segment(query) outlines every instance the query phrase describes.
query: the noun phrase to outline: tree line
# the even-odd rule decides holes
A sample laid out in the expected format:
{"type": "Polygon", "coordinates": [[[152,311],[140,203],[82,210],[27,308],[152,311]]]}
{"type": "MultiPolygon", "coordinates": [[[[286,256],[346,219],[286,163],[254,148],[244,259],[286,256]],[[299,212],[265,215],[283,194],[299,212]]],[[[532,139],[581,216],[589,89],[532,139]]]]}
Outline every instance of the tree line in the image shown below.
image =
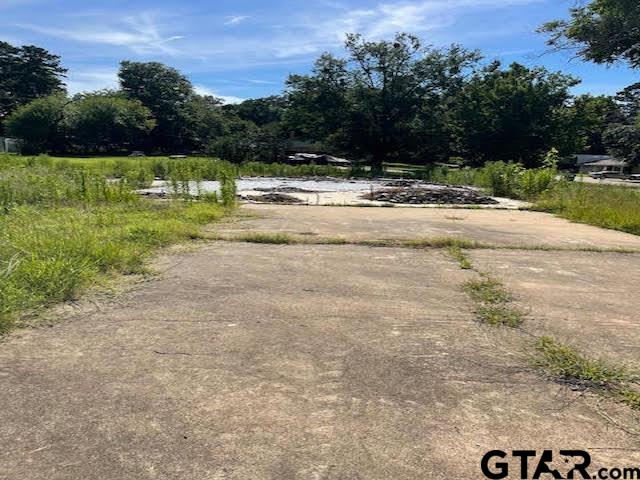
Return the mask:
{"type": "MultiPolygon", "coordinates": [[[[252,160],[271,162],[282,160],[293,138],[312,144],[319,150],[366,161],[379,170],[384,162],[484,164],[488,160],[515,161],[529,167],[538,166],[548,151],[555,149],[565,156],[575,153],[603,154],[609,152],[638,164],[640,160],[640,82],[613,96],[571,95],[571,88],[580,82],[574,77],[542,68],[484,60],[480,52],[455,45],[445,48],[426,47],[417,37],[402,33],[387,41],[372,42],[357,34],[347,35],[344,56],[324,54],[317,59],[310,74],[289,76],[283,94],[224,106],[219,99],[197,94],[188,78],[177,70],[157,62],[121,62],[118,89],[67,96],[64,87],[65,70],[61,66],[59,57],[35,46],[17,47],[0,42],[0,116],[5,134],[23,139],[24,152],[121,153],[132,151],[184,153],[202,152],[237,162],[252,160]]],[[[552,22],[541,27],[553,48],[574,48],[587,60],[601,63],[626,62],[635,67],[640,66],[640,20],[636,3],[628,0],[594,0],[590,4],[572,9],[570,20],[552,22]]]]}

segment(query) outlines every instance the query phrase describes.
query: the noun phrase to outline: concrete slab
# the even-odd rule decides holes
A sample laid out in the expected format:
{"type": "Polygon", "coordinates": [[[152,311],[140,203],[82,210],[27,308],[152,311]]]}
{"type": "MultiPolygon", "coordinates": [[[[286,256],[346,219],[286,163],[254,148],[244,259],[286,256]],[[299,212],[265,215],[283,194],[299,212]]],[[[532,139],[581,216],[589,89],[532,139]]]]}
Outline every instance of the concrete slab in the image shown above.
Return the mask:
{"type": "Polygon", "coordinates": [[[484,251],[474,250],[469,253],[475,264],[483,270],[495,273],[518,297],[520,301],[531,310],[531,318],[527,320],[526,329],[536,333],[549,333],[593,356],[607,359],[617,364],[626,363],[640,370],[640,306],[638,302],[638,286],[640,282],[640,255],[632,254],[574,252],[484,251]]]}
{"type": "Polygon", "coordinates": [[[367,239],[435,237],[448,236],[472,239],[501,246],[541,245],[568,248],[583,248],[587,247],[640,249],[640,237],[628,234],[570,222],[544,213],[524,211],[497,211],[466,209],[425,209],[295,206],[245,205],[243,211],[257,214],[259,218],[226,225],[225,232],[259,231],[341,237],[360,240],[367,239]]]}
{"type": "MultiPolygon", "coordinates": [[[[11,336],[0,349],[0,477],[5,480],[239,479],[357,479],[378,480],[480,478],[479,461],[491,449],[587,448],[592,450],[596,466],[638,465],[637,437],[619,429],[597,414],[588,396],[562,389],[523,366],[519,356],[522,337],[507,329],[488,329],[474,323],[469,303],[457,286],[470,276],[441,252],[342,246],[285,246],[218,243],[197,252],[172,256],[163,262],[164,274],[100,311],[44,329],[21,331],[11,336]]],[[[609,415],[616,415],[618,406],[607,405],[609,415]]]]}

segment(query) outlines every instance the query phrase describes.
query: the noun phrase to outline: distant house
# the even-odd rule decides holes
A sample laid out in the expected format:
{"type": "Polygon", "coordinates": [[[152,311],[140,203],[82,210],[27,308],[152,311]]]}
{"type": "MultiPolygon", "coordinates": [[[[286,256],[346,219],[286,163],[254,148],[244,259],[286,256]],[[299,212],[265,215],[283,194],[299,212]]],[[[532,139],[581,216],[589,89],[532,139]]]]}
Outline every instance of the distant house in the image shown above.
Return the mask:
{"type": "Polygon", "coordinates": [[[617,159],[610,155],[595,155],[579,154],[574,156],[576,159],[576,165],[580,173],[598,172],[602,171],[613,172],[623,174],[629,169],[629,163],[625,161],[617,159]]]}
{"type": "Polygon", "coordinates": [[[309,153],[295,153],[297,154],[288,156],[286,162],[293,165],[306,165],[312,163],[318,165],[327,165],[348,167],[352,166],[352,162],[346,159],[332,156],[333,155],[309,153]]]}
{"type": "Polygon", "coordinates": [[[615,158],[610,155],[594,155],[582,154],[578,154],[573,156],[577,159],[577,165],[579,166],[584,164],[591,163],[603,160],[609,160],[615,158]]]}
{"type": "Polygon", "coordinates": [[[0,137],[0,153],[18,153],[20,149],[19,146],[19,141],[16,139],[8,138],[4,137],[0,137]]]}
{"type": "Polygon", "coordinates": [[[629,163],[625,161],[614,159],[616,158],[607,158],[605,159],[584,163],[580,167],[580,173],[603,172],[607,172],[623,174],[629,169],[629,163]]]}

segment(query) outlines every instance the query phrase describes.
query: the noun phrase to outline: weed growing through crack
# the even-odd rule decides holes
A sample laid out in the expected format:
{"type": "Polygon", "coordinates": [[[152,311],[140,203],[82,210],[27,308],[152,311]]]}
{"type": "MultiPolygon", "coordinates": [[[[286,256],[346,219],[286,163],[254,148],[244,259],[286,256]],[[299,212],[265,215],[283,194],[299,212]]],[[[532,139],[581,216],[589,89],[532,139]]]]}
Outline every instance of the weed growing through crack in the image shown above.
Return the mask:
{"type": "Polygon", "coordinates": [[[512,296],[506,289],[501,281],[483,274],[480,279],[468,281],[463,287],[464,290],[477,305],[476,312],[480,320],[484,323],[495,326],[506,326],[514,328],[520,326],[524,321],[525,313],[511,304],[512,300],[512,296]]]}
{"type": "Polygon", "coordinates": [[[447,248],[452,247],[473,249],[474,248],[483,248],[484,246],[482,243],[472,240],[461,238],[444,236],[446,237],[435,237],[404,240],[396,242],[402,246],[417,248],[447,248]]]}
{"type": "Polygon", "coordinates": [[[548,375],[560,383],[567,384],[580,389],[594,391],[611,397],[626,404],[635,410],[640,410],[640,391],[634,389],[630,386],[636,379],[626,368],[609,365],[601,360],[589,358],[570,346],[563,344],[548,336],[542,336],[535,344],[535,350],[536,354],[533,359],[534,365],[541,369],[548,375]]]}
{"type": "Polygon", "coordinates": [[[453,245],[446,248],[447,253],[455,260],[459,263],[460,268],[464,270],[469,270],[474,269],[470,259],[466,254],[458,245],[453,245]]]}
{"type": "Polygon", "coordinates": [[[562,344],[550,337],[544,336],[536,342],[535,347],[537,354],[534,363],[559,381],[582,387],[599,388],[605,388],[628,380],[628,374],[624,369],[610,366],[599,360],[590,359],[579,353],[572,347],[562,344]]]}
{"type": "Polygon", "coordinates": [[[291,235],[283,233],[272,233],[250,232],[240,235],[236,240],[238,241],[263,244],[291,244],[300,243],[300,241],[291,235]]]}
{"type": "Polygon", "coordinates": [[[502,282],[497,279],[485,275],[477,280],[471,280],[464,284],[464,289],[475,302],[485,304],[501,304],[509,302],[511,300],[511,296],[504,286],[502,282]]]}

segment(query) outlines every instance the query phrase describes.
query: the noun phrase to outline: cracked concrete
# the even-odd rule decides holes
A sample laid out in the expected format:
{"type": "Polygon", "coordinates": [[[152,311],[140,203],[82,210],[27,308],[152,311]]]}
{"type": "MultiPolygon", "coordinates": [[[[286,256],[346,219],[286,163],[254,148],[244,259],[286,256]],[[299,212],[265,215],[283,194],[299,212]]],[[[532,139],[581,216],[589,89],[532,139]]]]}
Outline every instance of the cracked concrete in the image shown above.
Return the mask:
{"type": "MultiPolygon", "coordinates": [[[[478,465],[483,454],[492,449],[591,449],[596,466],[627,466],[640,464],[637,421],[624,406],[568,390],[545,379],[523,362],[524,336],[508,329],[487,328],[476,323],[468,300],[458,287],[473,274],[463,270],[442,251],[339,245],[264,245],[218,242],[195,251],[166,256],[156,264],[164,273],[98,311],[48,327],[15,332],[0,347],[0,480],[244,479],[346,479],[378,480],[482,478],[478,465]]],[[[387,218],[405,236],[436,230],[451,216],[465,216],[474,227],[464,235],[490,235],[497,242],[511,221],[500,217],[474,217],[476,211],[419,210],[420,215],[407,220],[394,209],[321,208],[271,207],[260,210],[266,218],[249,220],[247,229],[320,230],[326,235],[355,234],[379,238],[392,231],[382,221],[387,218]]],[[[552,292],[559,282],[558,271],[573,264],[577,276],[566,276],[565,289],[583,275],[574,253],[540,252],[526,260],[543,289],[548,258],[557,259],[546,292],[552,292]]],[[[544,311],[546,320],[574,336],[600,336],[598,311],[611,304],[593,302],[583,293],[580,301],[594,310],[585,329],[568,322],[554,307],[544,311]]],[[[581,241],[584,229],[549,217],[543,221],[549,239],[581,241]]],[[[603,280],[622,276],[634,255],[611,254],[598,264],[603,280]]],[[[475,261],[504,273],[502,265],[517,262],[517,252],[473,251],[475,261]]],[[[536,310],[545,294],[528,296],[522,279],[535,276],[515,267],[503,276],[536,310]]],[[[588,228],[587,242],[605,241],[606,245],[633,244],[636,237],[588,228]]],[[[624,312],[630,312],[634,286],[616,282],[624,312]]],[[[621,339],[614,327],[605,326],[608,338],[602,345],[614,347],[621,339]]],[[[638,322],[629,317],[626,336],[637,335],[638,322]]],[[[505,212],[518,222],[523,212],[505,212]]],[[[241,222],[224,228],[244,228],[241,222]]],[[[517,233],[529,235],[523,226],[517,233]]]]}

